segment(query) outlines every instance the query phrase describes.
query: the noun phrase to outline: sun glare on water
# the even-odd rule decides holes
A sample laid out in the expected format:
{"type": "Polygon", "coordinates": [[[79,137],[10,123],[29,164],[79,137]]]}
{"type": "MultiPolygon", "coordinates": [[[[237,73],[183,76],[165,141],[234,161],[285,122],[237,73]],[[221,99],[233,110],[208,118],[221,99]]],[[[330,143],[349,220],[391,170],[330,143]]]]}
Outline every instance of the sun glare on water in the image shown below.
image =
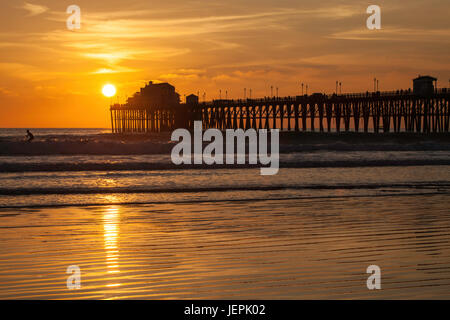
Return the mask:
{"type": "Polygon", "coordinates": [[[102,91],[103,95],[107,97],[111,97],[115,95],[116,93],[116,89],[114,85],[110,84],[107,84],[103,86],[102,91]]]}

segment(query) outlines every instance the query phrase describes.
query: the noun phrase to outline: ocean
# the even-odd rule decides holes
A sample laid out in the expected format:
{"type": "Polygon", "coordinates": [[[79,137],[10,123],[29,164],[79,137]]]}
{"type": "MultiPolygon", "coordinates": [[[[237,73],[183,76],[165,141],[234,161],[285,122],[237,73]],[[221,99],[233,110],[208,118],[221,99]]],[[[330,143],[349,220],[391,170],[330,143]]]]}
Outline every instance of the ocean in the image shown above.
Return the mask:
{"type": "Polygon", "coordinates": [[[285,299],[322,298],[329,299],[374,298],[450,298],[450,145],[446,139],[423,138],[413,139],[400,134],[377,138],[372,135],[331,134],[325,135],[307,133],[294,139],[288,136],[281,139],[279,174],[272,176],[261,176],[255,166],[177,167],[170,162],[170,151],[174,144],[167,133],[124,137],[112,136],[109,129],[31,129],[36,140],[25,142],[25,129],[0,129],[0,299],[11,298],[63,299],[68,298],[121,299],[285,299]],[[375,264],[381,268],[381,290],[368,290],[366,268],[375,264]],[[81,271],[81,289],[69,290],[66,284],[68,266],[78,266],[81,271]]]}

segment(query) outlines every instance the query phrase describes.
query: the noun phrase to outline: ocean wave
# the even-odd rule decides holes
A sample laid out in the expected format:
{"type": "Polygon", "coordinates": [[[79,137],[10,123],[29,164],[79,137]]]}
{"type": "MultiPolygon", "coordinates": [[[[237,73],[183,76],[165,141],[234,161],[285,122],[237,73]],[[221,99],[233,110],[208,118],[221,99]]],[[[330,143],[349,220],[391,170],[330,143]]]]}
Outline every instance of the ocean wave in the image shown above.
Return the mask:
{"type": "Polygon", "coordinates": [[[8,156],[17,155],[27,156],[40,155],[76,155],[80,154],[91,155],[105,155],[160,154],[170,153],[174,143],[168,142],[155,142],[147,141],[133,142],[102,140],[93,140],[81,138],[77,139],[52,139],[40,141],[27,142],[23,141],[0,141],[0,155],[8,156]]]}
{"type": "Polygon", "coordinates": [[[119,193],[123,194],[132,193],[192,193],[236,191],[262,191],[287,190],[333,190],[340,189],[344,190],[359,189],[398,189],[405,188],[409,189],[450,188],[450,183],[444,182],[416,182],[414,183],[368,183],[346,184],[319,184],[297,185],[276,185],[258,186],[254,185],[236,186],[226,185],[222,186],[192,187],[151,187],[147,186],[143,187],[104,187],[54,188],[0,188],[0,195],[8,196],[13,195],[51,195],[90,194],[112,194],[119,193]]]}
{"type": "MultiPolygon", "coordinates": [[[[30,143],[22,138],[14,137],[0,137],[0,156],[25,156],[48,155],[143,155],[170,154],[175,142],[170,141],[170,133],[155,133],[147,135],[128,135],[124,136],[107,134],[87,135],[83,136],[75,135],[60,135],[40,136],[30,143]]],[[[421,135],[410,133],[389,134],[379,135],[360,133],[345,133],[281,132],[280,137],[280,153],[290,153],[326,150],[333,151],[450,151],[450,134],[439,134],[421,135]]],[[[209,143],[205,142],[204,147],[209,143]]]]}
{"type": "MultiPolygon", "coordinates": [[[[142,199],[146,194],[138,193],[129,199],[126,198],[113,201],[109,199],[99,199],[97,194],[87,195],[92,198],[84,199],[79,196],[75,199],[68,199],[66,196],[56,195],[51,196],[59,196],[58,201],[50,200],[42,202],[37,200],[33,202],[28,199],[23,204],[16,200],[29,196],[15,196],[13,201],[0,202],[0,213],[5,210],[16,209],[25,209],[21,212],[32,212],[37,208],[47,208],[68,207],[72,206],[81,207],[104,206],[127,205],[180,204],[220,203],[229,202],[255,202],[270,201],[293,200],[319,200],[327,201],[335,199],[347,199],[368,198],[373,199],[383,197],[394,197],[398,198],[403,197],[431,196],[442,195],[450,195],[449,191],[432,189],[430,190],[418,190],[413,191],[409,190],[405,190],[401,192],[394,190],[377,193],[373,193],[341,194],[337,195],[331,194],[319,194],[315,195],[307,194],[303,195],[295,194],[290,194],[285,196],[268,194],[248,196],[242,196],[231,198],[227,197],[225,198],[203,197],[191,198],[189,193],[181,193],[179,198],[174,199],[172,193],[170,193],[170,198],[157,199],[153,198],[147,199],[142,199]],[[135,197],[139,197],[140,201],[135,197]]],[[[8,213],[4,215],[0,214],[0,218],[12,215],[8,213]]],[[[49,195],[36,195],[40,197],[45,197],[49,195]]]]}
{"type": "MultiPolygon", "coordinates": [[[[75,171],[127,171],[160,170],[197,170],[220,169],[249,169],[263,167],[259,164],[227,165],[208,165],[204,164],[200,165],[175,165],[171,163],[125,162],[115,163],[106,162],[72,163],[8,163],[0,163],[0,172],[6,173],[21,172],[52,172],[75,171]]],[[[355,159],[357,160],[319,161],[303,161],[281,162],[279,163],[280,170],[284,168],[341,168],[364,167],[414,166],[446,166],[450,165],[450,159],[403,159],[363,160],[355,159]]]]}

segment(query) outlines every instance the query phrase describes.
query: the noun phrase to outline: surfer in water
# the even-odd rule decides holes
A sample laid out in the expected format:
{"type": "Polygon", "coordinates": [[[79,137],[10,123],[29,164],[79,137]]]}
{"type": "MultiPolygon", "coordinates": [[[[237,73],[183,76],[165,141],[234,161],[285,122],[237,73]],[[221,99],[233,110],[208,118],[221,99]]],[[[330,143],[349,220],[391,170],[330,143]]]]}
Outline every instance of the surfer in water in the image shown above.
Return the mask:
{"type": "Polygon", "coordinates": [[[30,142],[34,139],[34,135],[28,130],[27,129],[27,133],[26,137],[28,142],[30,142]]]}

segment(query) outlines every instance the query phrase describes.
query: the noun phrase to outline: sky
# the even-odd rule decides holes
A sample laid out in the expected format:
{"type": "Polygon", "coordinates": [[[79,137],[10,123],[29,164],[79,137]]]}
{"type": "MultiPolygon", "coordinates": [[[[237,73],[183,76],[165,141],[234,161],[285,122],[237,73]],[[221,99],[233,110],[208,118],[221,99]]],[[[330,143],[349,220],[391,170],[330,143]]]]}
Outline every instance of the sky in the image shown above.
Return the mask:
{"type": "Polygon", "coordinates": [[[228,92],[228,98],[244,98],[244,88],[252,89],[252,97],[270,96],[270,87],[279,88],[279,96],[301,94],[301,83],[308,84],[309,92],[333,93],[336,80],[342,82],[342,92],[363,92],[372,90],[374,77],[378,78],[381,91],[412,88],[412,79],[419,74],[437,76],[439,87],[448,87],[450,79],[450,0],[375,1],[285,0],[229,0],[225,1],[151,0],[32,0],[26,1],[6,0],[0,2],[0,127],[56,128],[61,127],[110,127],[109,104],[117,101],[122,103],[148,81],[170,82],[181,96],[199,92],[209,100],[219,97],[219,91],[228,92]],[[367,7],[373,3],[381,7],[381,30],[370,30],[366,28],[367,7]],[[66,25],[68,6],[74,4],[81,8],[81,25],[79,30],[69,30],[66,25]],[[117,95],[112,99],[102,96],[101,89],[107,82],[117,86],[117,95]]]}

